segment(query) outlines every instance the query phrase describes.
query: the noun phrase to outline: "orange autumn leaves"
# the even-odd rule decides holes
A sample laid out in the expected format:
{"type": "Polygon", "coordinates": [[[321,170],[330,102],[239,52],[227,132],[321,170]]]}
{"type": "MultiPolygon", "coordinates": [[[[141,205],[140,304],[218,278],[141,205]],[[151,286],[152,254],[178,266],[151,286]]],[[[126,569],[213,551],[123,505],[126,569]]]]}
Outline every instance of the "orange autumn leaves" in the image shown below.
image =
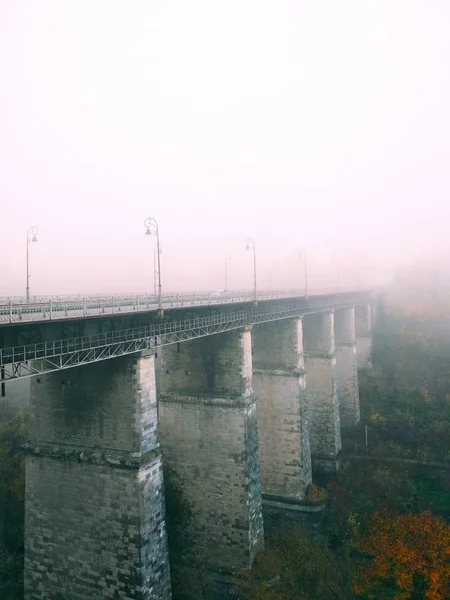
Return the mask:
{"type": "Polygon", "coordinates": [[[450,527],[443,518],[433,515],[429,511],[418,514],[394,515],[377,513],[373,516],[367,533],[358,544],[360,550],[367,558],[361,562],[354,581],[354,591],[366,598],[378,599],[388,597],[393,600],[409,600],[415,597],[430,600],[445,600],[450,598],[450,527]],[[422,595],[417,595],[419,586],[422,595]],[[387,592],[387,597],[382,593],[387,592]]]}

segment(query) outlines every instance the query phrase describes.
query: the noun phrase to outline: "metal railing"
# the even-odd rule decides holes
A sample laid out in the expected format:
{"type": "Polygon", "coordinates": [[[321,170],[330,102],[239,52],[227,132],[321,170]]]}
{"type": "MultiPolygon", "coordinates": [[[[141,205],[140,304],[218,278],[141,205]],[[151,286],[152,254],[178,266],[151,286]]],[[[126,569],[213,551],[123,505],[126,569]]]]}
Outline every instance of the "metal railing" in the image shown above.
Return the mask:
{"type": "MultiPolygon", "coordinates": [[[[60,299],[44,297],[35,301],[27,303],[23,298],[0,302],[0,323],[31,322],[107,315],[122,313],[132,313],[158,310],[158,298],[154,295],[136,294],[138,295],[126,295],[71,297],[60,299]]],[[[243,291],[235,291],[220,296],[213,293],[167,294],[162,296],[162,308],[167,309],[184,307],[221,305],[253,301],[254,297],[253,292],[243,291]]],[[[282,290],[280,291],[262,291],[257,294],[258,301],[285,298],[303,297],[303,290],[282,290]]],[[[334,292],[328,290],[322,294],[334,292]]]]}
{"type": "Polygon", "coordinates": [[[303,301],[286,304],[278,303],[261,307],[252,307],[241,310],[179,321],[175,321],[119,331],[115,331],[74,338],[39,343],[0,349],[0,359],[1,375],[4,380],[15,379],[52,371],[133,353],[143,349],[158,347],[240,328],[249,325],[298,316],[321,311],[354,306],[354,301],[343,299],[343,300],[308,306],[303,301]]]}

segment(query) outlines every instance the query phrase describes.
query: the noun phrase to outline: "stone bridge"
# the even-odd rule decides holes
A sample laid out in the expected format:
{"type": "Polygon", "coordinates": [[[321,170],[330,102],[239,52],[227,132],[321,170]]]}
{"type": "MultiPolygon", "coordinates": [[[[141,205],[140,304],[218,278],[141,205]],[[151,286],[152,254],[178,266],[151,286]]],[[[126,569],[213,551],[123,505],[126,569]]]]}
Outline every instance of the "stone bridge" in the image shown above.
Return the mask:
{"type": "Polygon", "coordinates": [[[0,324],[0,368],[4,385],[16,385],[11,380],[32,376],[30,441],[26,449],[25,600],[167,599],[171,597],[164,499],[163,460],[177,479],[192,510],[190,555],[206,561],[211,572],[232,573],[251,563],[264,538],[262,504],[301,506],[316,471],[338,469],[342,427],[350,427],[359,421],[357,368],[369,362],[371,326],[371,294],[362,292],[308,297],[290,296],[258,299],[257,304],[246,298],[219,304],[185,302],[166,307],[163,321],[153,306],[143,304],[100,311],[84,302],[81,314],[75,304],[41,309],[21,306],[21,317],[14,318],[11,303],[2,312],[8,316],[0,324]]]}

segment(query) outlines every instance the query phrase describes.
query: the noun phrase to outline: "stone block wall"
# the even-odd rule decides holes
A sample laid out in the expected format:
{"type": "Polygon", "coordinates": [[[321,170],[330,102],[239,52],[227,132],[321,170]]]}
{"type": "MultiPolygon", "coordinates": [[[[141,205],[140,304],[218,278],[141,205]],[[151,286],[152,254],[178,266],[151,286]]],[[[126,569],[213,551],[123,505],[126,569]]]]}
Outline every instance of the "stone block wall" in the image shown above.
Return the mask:
{"type": "Polygon", "coordinates": [[[334,311],[323,312],[305,315],[303,319],[303,344],[305,355],[334,355],[335,349],[334,322],[334,311]]]}
{"type": "Polygon", "coordinates": [[[169,346],[162,348],[161,373],[161,389],[166,394],[182,392],[187,395],[194,395],[211,394],[228,397],[235,396],[246,396],[251,394],[252,361],[250,335],[250,329],[245,336],[239,331],[231,331],[169,346]]]}
{"type": "Polygon", "coordinates": [[[192,508],[191,537],[193,546],[186,550],[194,561],[206,560],[211,569],[223,568],[234,571],[251,563],[256,552],[263,544],[263,533],[256,411],[251,382],[251,330],[239,330],[176,346],[163,347],[161,368],[160,423],[161,444],[165,459],[183,487],[183,493],[192,508]]]}
{"type": "Polygon", "coordinates": [[[322,460],[330,460],[330,469],[341,448],[340,419],[336,380],[336,358],[307,357],[307,374],[306,378],[307,386],[308,411],[310,427],[310,439],[313,467],[319,465],[322,460]]]}
{"type": "Polygon", "coordinates": [[[334,316],[332,312],[324,312],[319,314],[305,315],[304,320],[304,338],[306,373],[306,385],[311,451],[313,469],[336,470],[338,465],[338,455],[341,448],[341,438],[339,404],[337,389],[336,362],[334,330],[334,316]]]}
{"type": "Polygon", "coordinates": [[[358,305],[355,309],[356,342],[357,350],[357,368],[360,369],[371,367],[371,347],[372,325],[372,313],[370,305],[358,305]]]}
{"type": "Polygon", "coordinates": [[[264,496],[272,496],[291,500],[304,498],[307,486],[311,483],[311,462],[304,377],[254,370],[254,385],[258,411],[258,427],[260,443],[261,479],[262,489],[264,496]]]}
{"type": "Polygon", "coordinates": [[[26,469],[25,520],[25,600],[85,600],[104,597],[143,600],[169,600],[171,595],[166,531],[162,465],[157,432],[156,398],[153,354],[145,352],[49,374],[35,379],[32,384],[32,422],[26,469]]]}
{"type": "Polygon", "coordinates": [[[157,445],[157,414],[156,391],[154,371],[154,356],[149,354],[147,358],[135,359],[133,355],[86,365],[79,367],[35,377],[32,379],[31,394],[31,411],[30,438],[40,444],[48,442],[110,449],[115,451],[145,453],[157,445]]]}
{"type": "Polygon", "coordinates": [[[274,370],[295,371],[304,369],[303,342],[303,333],[302,320],[299,318],[285,319],[261,324],[253,327],[252,334],[253,368],[261,370],[274,370]]]}
{"type": "Polygon", "coordinates": [[[340,309],[335,311],[335,329],[337,389],[339,400],[341,427],[349,427],[354,425],[360,421],[359,395],[356,360],[355,319],[355,308],[340,309]]]}
{"type": "Polygon", "coordinates": [[[307,413],[301,319],[289,319],[255,326],[252,331],[253,361],[253,385],[257,401],[258,425],[263,498],[274,497],[278,499],[295,500],[303,500],[307,486],[311,481],[311,459],[307,413]]]}
{"type": "Polygon", "coordinates": [[[342,346],[336,348],[336,374],[341,426],[344,427],[350,427],[356,425],[360,420],[359,388],[358,383],[356,360],[356,346],[342,346]]]}
{"type": "Polygon", "coordinates": [[[355,307],[339,309],[334,311],[334,326],[335,346],[355,346],[355,307]]]}
{"type": "Polygon", "coordinates": [[[255,402],[229,402],[218,399],[163,398],[160,405],[162,447],[165,459],[182,486],[184,495],[192,510],[191,538],[193,546],[187,549],[194,561],[206,561],[213,568],[225,567],[235,569],[251,564],[256,551],[261,547],[263,536],[256,414],[255,402]]]}
{"type": "Polygon", "coordinates": [[[105,463],[88,464],[67,458],[63,459],[37,455],[28,457],[26,467],[25,560],[25,600],[91,600],[95,598],[109,598],[141,600],[170,599],[170,578],[167,552],[162,464],[159,452],[144,466],[138,469],[118,468],[105,463]]]}

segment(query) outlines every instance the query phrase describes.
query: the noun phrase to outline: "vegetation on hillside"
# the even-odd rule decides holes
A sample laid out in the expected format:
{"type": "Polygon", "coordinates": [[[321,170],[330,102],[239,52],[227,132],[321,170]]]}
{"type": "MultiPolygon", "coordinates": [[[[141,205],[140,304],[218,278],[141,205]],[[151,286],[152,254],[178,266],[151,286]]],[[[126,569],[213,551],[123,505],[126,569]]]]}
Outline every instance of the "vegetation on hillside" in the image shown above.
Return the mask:
{"type": "Polygon", "coordinates": [[[272,536],[268,539],[265,549],[258,554],[252,567],[243,571],[237,586],[237,597],[243,600],[346,600],[351,592],[351,583],[348,577],[349,570],[346,566],[346,557],[330,550],[324,542],[314,538],[306,528],[298,527],[289,531],[272,536]]]}

